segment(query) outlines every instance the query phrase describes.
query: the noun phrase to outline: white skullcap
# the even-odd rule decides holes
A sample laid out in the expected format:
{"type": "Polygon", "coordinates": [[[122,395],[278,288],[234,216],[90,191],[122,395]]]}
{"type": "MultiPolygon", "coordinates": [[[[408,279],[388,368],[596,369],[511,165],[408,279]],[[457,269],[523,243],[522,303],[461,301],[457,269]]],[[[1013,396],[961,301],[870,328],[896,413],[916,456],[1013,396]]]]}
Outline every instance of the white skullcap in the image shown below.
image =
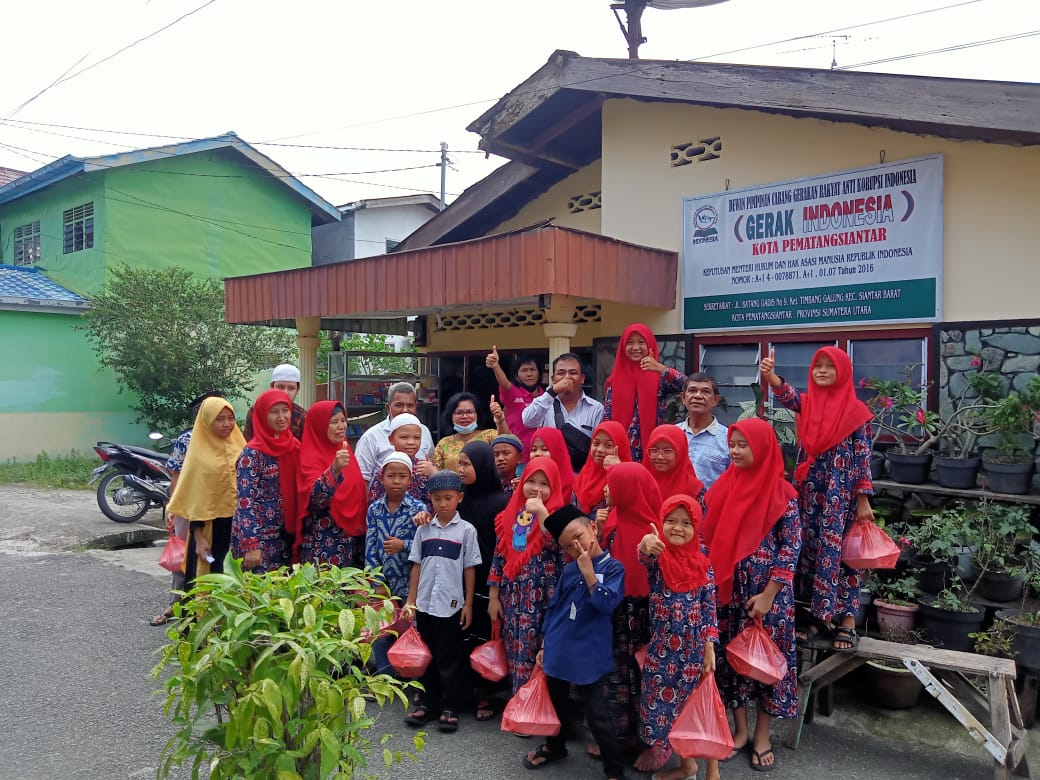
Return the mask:
{"type": "Polygon", "coordinates": [[[421,422],[415,415],[408,413],[403,413],[394,416],[390,422],[390,434],[402,427],[408,425],[414,425],[421,428],[421,422]]]}
{"type": "Polygon", "coordinates": [[[272,374],[272,382],[292,382],[301,383],[301,374],[298,368],[290,364],[280,364],[273,369],[272,374]]]}
{"type": "Polygon", "coordinates": [[[395,451],[387,456],[383,461],[381,465],[381,472],[385,470],[386,466],[392,463],[397,463],[406,466],[411,474],[412,473],[413,467],[412,460],[406,454],[395,451]]]}

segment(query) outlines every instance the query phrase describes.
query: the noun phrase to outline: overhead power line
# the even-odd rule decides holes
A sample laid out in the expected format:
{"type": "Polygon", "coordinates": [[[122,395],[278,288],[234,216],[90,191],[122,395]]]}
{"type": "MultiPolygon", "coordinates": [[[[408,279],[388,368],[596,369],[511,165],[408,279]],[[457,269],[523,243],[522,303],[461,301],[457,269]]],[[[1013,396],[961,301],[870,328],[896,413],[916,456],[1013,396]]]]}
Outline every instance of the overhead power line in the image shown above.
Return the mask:
{"type": "Polygon", "coordinates": [[[838,69],[849,69],[863,67],[919,57],[944,53],[981,46],[1001,43],[1040,35],[1040,30],[1007,35],[994,38],[947,46],[936,49],[900,55],[839,67],[838,69]]]}

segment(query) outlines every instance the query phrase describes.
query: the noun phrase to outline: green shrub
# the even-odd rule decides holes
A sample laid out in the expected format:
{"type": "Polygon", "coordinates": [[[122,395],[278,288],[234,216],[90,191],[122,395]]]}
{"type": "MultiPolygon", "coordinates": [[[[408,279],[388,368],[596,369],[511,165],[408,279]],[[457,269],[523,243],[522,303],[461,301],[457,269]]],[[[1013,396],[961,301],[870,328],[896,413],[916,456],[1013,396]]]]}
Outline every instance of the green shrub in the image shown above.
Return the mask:
{"type": "MultiPolygon", "coordinates": [[[[172,623],[153,677],[164,680],[165,712],[178,729],[163,751],[158,777],[167,778],[174,767],[190,761],[194,778],[208,761],[211,778],[277,778],[281,780],[322,780],[363,776],[373,746],[365,734],[375,722],[368,709],[398,701],[407,704],[406,683],[365,670],[372,648],[362,640],[392,616],[393,604],[378,597],[369,572],[307,564],[262,575],[242,571],[240,562],[228,555],[224,573],[200,576],[186,601],[175,608],[181,620],[172,623]]],[[[381,740],[381,760],[389,767],[414,754],[390,751],[386,734],[381,740]]],[[[414,737],[415,751],[422,750],[424,733],[414,737]]]]}

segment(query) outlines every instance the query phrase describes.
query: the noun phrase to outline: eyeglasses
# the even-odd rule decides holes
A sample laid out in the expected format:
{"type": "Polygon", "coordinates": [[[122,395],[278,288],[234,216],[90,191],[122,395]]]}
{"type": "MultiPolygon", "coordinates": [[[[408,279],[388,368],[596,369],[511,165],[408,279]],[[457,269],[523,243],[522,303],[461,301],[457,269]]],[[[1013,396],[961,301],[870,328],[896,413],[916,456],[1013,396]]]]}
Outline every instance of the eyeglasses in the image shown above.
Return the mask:
{"type": "Polygon", "coordinates": [[[468,409],[456,409],[453,413],[454,416],[463,416],[467,417],[472,416],[476,416],[477,414],[476,410],[468,409]]]}
{"type": "Polygon", "coordinates": [[[676,450],[669,448],[660,448],[652,447],[647,450],[650,457],[672,457],[676,455],[676,450]]]}

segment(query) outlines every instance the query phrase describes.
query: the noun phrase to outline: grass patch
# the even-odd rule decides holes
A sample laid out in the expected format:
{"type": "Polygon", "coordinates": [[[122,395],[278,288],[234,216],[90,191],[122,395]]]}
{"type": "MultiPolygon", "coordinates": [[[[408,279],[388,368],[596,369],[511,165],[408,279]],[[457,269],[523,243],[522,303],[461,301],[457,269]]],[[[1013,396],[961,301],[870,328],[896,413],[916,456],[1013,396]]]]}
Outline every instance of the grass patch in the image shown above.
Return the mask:
{"type": "Polygon", "coordinates": [[[85,455],[73,450],[69,454],[53,457],[45,452],[39,453],[33,462],[17,463],[12,460],[0,465],[0,485],[28,485],[38,487],[88,490],[94,487],[86,485],[93,469],[101,463],[96,455],[85,455]]]}

